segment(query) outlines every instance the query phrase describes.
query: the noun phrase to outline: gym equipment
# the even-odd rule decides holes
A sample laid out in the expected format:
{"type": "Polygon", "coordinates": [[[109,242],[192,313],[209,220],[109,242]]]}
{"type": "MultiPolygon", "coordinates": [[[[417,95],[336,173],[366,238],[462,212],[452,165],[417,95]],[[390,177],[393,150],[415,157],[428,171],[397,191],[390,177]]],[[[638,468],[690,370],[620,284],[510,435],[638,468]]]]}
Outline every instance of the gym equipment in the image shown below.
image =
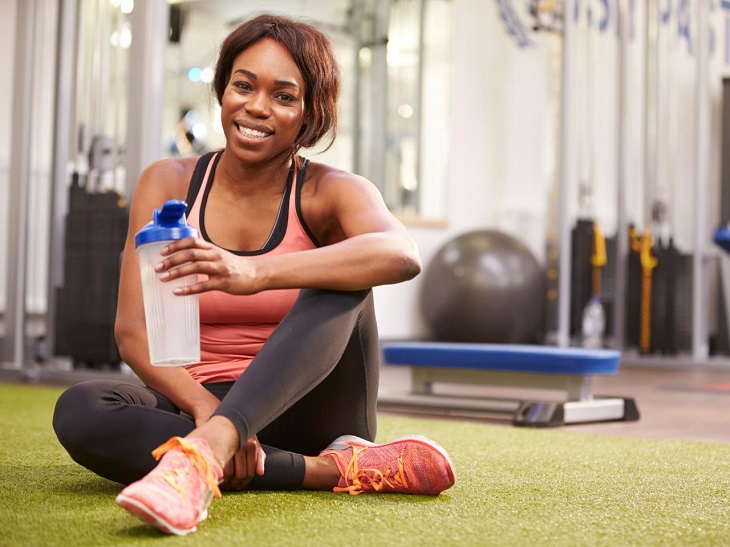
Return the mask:
{"type": "Polygon", "coordinates": [[[115,193],[91,193],[74,183],[69,189],[69,211],[65,221],[64,284],[57,289],[56,306],[55,354],[72,357],[75,367],[104,368],[117,368],[121,360],[114,337],[114,324],[116,312],[121,255],[124,246],[128,220],[127,210],[120,205],[121,197],[115,193]]]}
{"type": "Polygon", "coordinates": [[[655,243],[650,230],[646,229],[641,236],[633,226],[629,229],[629,255],[627,264],[626,323],[626,347],[636,347],[643,354],[655,354],[674,355],[691,349],[692,345],[692,255],[679,252],[670,236],[665,244],[660,241],[655,243]]]}
{"type": "Polygon", "coordinates": [[[716,230],[713,237],[714,242],[728,253],[730,253],[730,78],[723,78],[723,119],[722,128],[723,132],[722,139],[723,146],[722,163],[721,211],[721,222],[724,224],[716,230]]]}
{"type": "Polygon", "coordinates": [[[730,350],[730,243],[730,225],[725,225],[718,228],[715,232],[713,238],[714,243],[720,247],[723,251],[719,258],[719,272],[720,276],[719,293],[721,303],[718,307],[718,335],[717,340],[718,350],[727,354],[730,350]]]}
{"type": "Polygon", "coordinates": [[[437,340],[452,342],[506,343],[529,343],[537,341],[542,327],[544,299],[544,274],[533,254],[522,242],[510,235],[494,230],[477,230],[458,236],[439,249],[424,273],[421,295],[422,311],[437,340]]]}
{"type": "Polygon", "coordinates": [[[421,342],[394,342],[382,344],[384,363],[411,367],[412,391],[403,395],[380,391],[379,403],[386,407],[443,409],[448,412],[460,411],[498,413],[511,413],[513,425],[540,427],[589,422],[614,421],[635,421],[639,419],[638,409],[633,399],[617,397],[605,398],[594,397],[592,391],[592,376],[597,375],[616,375],[619,369],[621,354],[614,350],[571,348],[562,348],[547,346],[421,342]],[[521,400],[466,396],[451,396],[436,394],[433,388],[436,383],[514,387],[545,390],[562,390],[562,400],[521,400]]]}
{"type": "Polygon", "coordinates": [[[578,218],[571,234],[571,270],[570,305],[571,333],[583,347],[601,347],[605,338],[613,334],[612,322],[615,297],[615,274],[613,268],[606,265],[615,260],[615,240],[604,236],[598,221],[578,218]],[[600,336],[595,340],[586,342],[585,322],[587,313],[598,308],[603,316],[603,329],[600,336]]]}

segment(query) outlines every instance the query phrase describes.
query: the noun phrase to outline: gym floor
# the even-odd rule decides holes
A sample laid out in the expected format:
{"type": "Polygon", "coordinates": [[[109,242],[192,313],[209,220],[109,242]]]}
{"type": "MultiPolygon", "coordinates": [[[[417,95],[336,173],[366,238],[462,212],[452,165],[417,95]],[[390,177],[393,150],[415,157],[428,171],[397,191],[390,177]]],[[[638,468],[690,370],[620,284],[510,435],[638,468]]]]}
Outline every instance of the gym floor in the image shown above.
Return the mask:
{"type": "MultiPolygon", "coordinates": [[[[610,422],[568,425],[558,428],[572,432],[673,440],[698,441],[730,444],[730,368],[727,364],[693,365],[688,361],[683,363],[679,360],[668,365],[646,362],[639,364],[624,360],[621,370],[617,376],[596,376],[593,383],[593,393],[597,396],[614,396],[634,398],[640,412],[640,420],[633,422],[610,422]]],[[[410,378],[408,372],[400,367],[384,366],[381,376],[381,389],[397,391],[410,389],[410,378]]],[[[528,390],[508,390],[483,388],[484,393],[500,397],[506,396],[529,399],[556,399],[556,392],[528,390]]],[[[453,418],[478,420],[511,426],[508,415],[466,414],[451,415],[453,418]]],[[[450,393],[460,393],[470,395],[479,395],[479,390],[465,388],[451,388],[450,393]]],[[[443,417],[444,413],[418,410],[417,414],[443,417]]]]}

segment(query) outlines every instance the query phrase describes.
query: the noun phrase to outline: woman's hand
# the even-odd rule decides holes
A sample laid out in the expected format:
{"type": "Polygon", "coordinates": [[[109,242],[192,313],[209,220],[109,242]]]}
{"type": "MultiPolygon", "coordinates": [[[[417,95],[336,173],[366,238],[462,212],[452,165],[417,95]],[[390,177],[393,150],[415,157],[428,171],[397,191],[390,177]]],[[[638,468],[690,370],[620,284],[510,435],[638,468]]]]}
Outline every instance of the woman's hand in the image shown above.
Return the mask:
{"type": "Polygon", "coordinates": [[[231,460],[225,465],[223,480],[220,485],[221,489],[226,490],[241,490],[246,488],[255,475],[263,475],[266,456],[255,434],[247,443],[236,452],[231,460]]]}
{"type": "Polygon", "coordinates": [[[216,290],[239,295],[257,293],[263,288],[257,277],[254,262],[243,257],[238,257],[200,238],[187,238],[172,242],[160,252],[164,259],[155,267],[162,281],[167,281],[193,274],[202,274],[207,277],[194,284],[176,288],[174,292],[179,295],[195,294],[207,291],[216,290]]]}

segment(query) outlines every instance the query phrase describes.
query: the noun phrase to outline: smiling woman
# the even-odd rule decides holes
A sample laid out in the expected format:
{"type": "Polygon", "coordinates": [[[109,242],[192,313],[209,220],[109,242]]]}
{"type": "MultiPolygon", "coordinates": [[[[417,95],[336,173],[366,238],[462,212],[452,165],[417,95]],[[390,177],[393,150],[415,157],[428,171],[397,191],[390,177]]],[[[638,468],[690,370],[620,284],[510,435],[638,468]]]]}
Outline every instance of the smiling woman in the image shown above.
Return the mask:
{"type": "Polygon", "coordinates": [[[421,271],[420,253],[408,231],[387,209],[377,188],[366,178],[301,157],[298,150],[335,137],[340,76],[329,39],[312,25],[280,16],[261,15],[241,24],[224,40],[213,80],[226,139],[224,148],[195,157],[159,160],[142,172],[131,203],[129,228],[123,258],[115,333],[122,358],[144,383],[143,387],[112,381],[93,381],[71,387],[59,398],[53,420],[58,439],[76,461],[102,476],[128,485],[116,499],[120,506],[165,532],[183,535],[194,530],[221,489],[315,489],[342,492],[393,492],[436,495],[454,485],[455,471],[446,450],[424,437],[404,437],[383,445],[375,445],[379,356],[372,287],[410,280],[421,271]],[[135,236],[165,201],[184,199],[188,202],[187,221],[201,236],[175,240],[162,249],[154,269],[163,283],[191,275],[196,282],[172,290],[178,296],[198,295],[200,304],[200,361],[182,368],[158,367],[150,362],[135,236]]]}

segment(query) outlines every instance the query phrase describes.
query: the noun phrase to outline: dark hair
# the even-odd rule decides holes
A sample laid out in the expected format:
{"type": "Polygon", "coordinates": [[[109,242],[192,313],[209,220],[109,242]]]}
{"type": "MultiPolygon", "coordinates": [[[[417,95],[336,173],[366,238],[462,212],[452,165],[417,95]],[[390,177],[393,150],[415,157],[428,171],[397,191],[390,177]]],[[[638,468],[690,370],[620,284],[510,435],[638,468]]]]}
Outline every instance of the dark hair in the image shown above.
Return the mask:
{"type": "Polygon", "coordinates": [[[229,34],[221,45],[218,59],[216,64],[213,86],[219,105],[230,79],[234,60],[243,51],[255,43],[266,38],[272,39],[286,48],[292,56],[303,78],[305,86],[304,94],[307,122],[292,146],[294,155],[300,148],[312,147],[329,133],[330,137],[325,150],[331,146],[336,134],[338,118],[337,101],[340,89],[340,71],[329,38],[321,31],[308,23],[277,15],[263,14],[244,22],[229,34]]]}

